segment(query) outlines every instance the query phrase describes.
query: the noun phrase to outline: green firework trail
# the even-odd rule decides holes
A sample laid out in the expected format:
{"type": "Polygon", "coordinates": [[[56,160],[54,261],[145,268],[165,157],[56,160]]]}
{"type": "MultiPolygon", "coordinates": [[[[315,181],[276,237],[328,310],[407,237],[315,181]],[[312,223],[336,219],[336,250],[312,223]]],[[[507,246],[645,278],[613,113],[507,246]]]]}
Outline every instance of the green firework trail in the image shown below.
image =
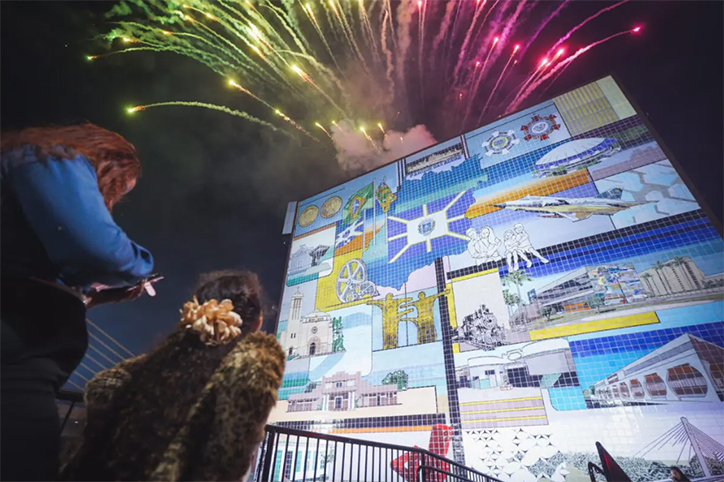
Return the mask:
{"type": "Polygon", "coordinates": [[[129,108],[127,112],[130,114],[143,111],[152,108],[168,106],[176,106],[199,107],[222,112],[227,114],[245,119],[249,121],[257,123],[278,132],[279,129],[271,123],[264,121],[244,112],[236,110],[223,106],[201,102],[191,101],[168,101],[149,104],[129,108]]]}
{"type": "Polygon", "coordinates": [[[302,52],[307,53],[311,50],[311,48],[308,42],[299,28],[298,22],[291,18],[288,13],[270,3],[268,3],[263,6],[271,9],[282,25],[292,38],[297,46],[302,52]],[[295,33],[294,27],[297,29],[295,33]]]}
{"type": "Polygon", "coordinates": [[[332,51],[330,46],[324,35],[318,22],[310,6],[306,5],[302,8],[314,27],[320,39],[323,43],[327,52],[334,63],[338,70],[342,70],[341,69],[338,62],[332,51]]]}

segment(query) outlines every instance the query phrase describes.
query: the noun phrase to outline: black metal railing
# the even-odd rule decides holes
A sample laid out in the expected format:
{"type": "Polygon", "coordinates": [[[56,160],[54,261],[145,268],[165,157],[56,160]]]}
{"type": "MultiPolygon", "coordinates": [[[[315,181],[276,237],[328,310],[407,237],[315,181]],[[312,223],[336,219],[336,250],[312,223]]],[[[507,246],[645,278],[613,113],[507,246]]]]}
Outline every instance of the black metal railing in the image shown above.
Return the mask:
{"type": "MultiPolygon", "coordinates": [[[[265,431],[265,437],[259,448],[249,481],[255,482],[310,482],[323,481],[346,482],[401,482],[405,481],[444,482],[500,482],[499,480],[424,449],[293,429],[267,424],[265,431]]],[[[84,409],[82,393],[61,390],[58,400],[69,406],[62,420],[61,435],[65,432],[73,411],[84,409]]],[[[73,436],[79,435],[79,431],[74,431],[73,436]]]]}
{"type": "Polygon", "coordinates": [[[409,481],[442,482],[448,480],[470,482],[499,482],[499,480],[424,449],[297,430],[268,424],[265,437],[260,447],[252,479],[255,482],[297,482],[330,481],[350,482],[365,481],[374,482],[409,481]]]}
{"type": "Polygon", "coordinates": [[[596,442],[597,451],[601,461],[601,465],[600,467],[592,462],[588,462],[588,471],[591,482],[597,482],[597,475],[602,475],[607,482],[631,482],[631,480],[615,460],[602,445],[601,443],[596,442]]]}
{"type": "Polygon", "coordinates": [[[431,481],[440,482],[448,480],[462,482],[472,481],[476,482],[480,481],[499,480],[488,476],[484,475],[466,468],[465,470],[455,473],[430,466],[421,466],[419,475],[417,480],[422,481],[431,481]]]}
{"type": "Polygon", "coordinates": [[[605,474],[603,470],[599,466],[592,462],[588,462],[588,472],[591,482],[598,482],[600,478],[596,476],[601,475],[605,480],[605,474]]]}
{"type": "Polygon", "coordinates": [[[83,403],[83,394],[79,392],[70,391],[66,390],[60,390],[57,397],[58,400],[69,403],[69,406],[65,414],[61,423],[60,432],[62,434],[67,424],[74,409],[78,405],[83,403]]]}

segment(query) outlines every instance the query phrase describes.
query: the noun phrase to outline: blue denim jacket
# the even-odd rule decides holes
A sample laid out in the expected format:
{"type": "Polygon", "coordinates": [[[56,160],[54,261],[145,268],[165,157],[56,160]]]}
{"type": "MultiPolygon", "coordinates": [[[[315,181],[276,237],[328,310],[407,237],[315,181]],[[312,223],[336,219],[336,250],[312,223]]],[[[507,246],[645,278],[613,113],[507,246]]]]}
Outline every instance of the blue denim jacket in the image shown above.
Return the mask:
{"type": "Polygon", "coordinates": [[[25,147],[8,152],[1,157],[0,176],[2,191],[1,239],[1,277],[32,277],[58,283],[84,291],[96,283],[111,286],[124,286],[134,284],[150,274],[153,268],[153,258],[150,252],[132,241],[114,221],[105,206],[103,198],[98,188],[96,172],[89,160],[80,154],[70,159],[52,158],[38,161],[33,148],[25,147]]]}

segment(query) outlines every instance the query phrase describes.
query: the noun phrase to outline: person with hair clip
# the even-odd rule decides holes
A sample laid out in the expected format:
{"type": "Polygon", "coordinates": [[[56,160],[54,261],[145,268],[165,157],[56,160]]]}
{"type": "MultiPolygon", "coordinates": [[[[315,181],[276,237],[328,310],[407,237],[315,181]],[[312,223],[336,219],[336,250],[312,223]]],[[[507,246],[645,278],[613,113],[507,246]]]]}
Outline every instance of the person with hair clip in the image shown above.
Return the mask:
{"type": "Polygon", "coordinates": [[[135,147],[118,134],[91,124],[59,127],[31,128],[2,134],[0,141],[1,223],[1,335],[0,480],[55,480],[59,467],[60,441],[57,392],[82,360],[88,345],[85,317],[87,308],[106,303],[128,301],[141,296],[147,284],[144,280],[152,272],[153,258],[148,251],[130,240],[112,218],[111,210],[135,185],[141,170],[135,147]]]}
{"type": "Polygon", "coordinates": [[[690,480],[682,471],[679,467],[673,466],[670,469],[671,475],[670,479],[674,482],[690,482],[690,480]]]}
{"type": "Polygon", "coordinates": [[[80,444],[61,472],[61,480],[89,481],[108,480],[161,481],[200,480],[207,481],[244,480],[250,470],[258,445],[263,440],[266,421],[276,401],[284,370],[285,355],[275,337],[258,332],[262,322],[261,289],[256,275],[247,271],[220,271],[204,276],[191,301],[184,304],[178,329],[148,354],[124,361],[112,369],[98,373],[86,386],[87,424],[80,444]]]}

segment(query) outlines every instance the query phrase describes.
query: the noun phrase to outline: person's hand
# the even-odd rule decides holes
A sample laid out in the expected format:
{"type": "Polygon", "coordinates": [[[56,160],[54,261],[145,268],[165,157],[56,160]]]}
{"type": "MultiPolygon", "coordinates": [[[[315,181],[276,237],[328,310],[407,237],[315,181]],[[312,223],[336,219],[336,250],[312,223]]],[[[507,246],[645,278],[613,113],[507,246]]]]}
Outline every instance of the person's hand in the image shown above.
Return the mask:
{"type": "Polygon", "coordinates": [[[102,290],[96,290],[89,292],[86,296],[87,301],[86,306],[89,309],[103,304],[112,303],[118,303],[130,301],[140,298],[146,290],[147,281],[143,281],[129,288],[117,288],[102,290]]]}

